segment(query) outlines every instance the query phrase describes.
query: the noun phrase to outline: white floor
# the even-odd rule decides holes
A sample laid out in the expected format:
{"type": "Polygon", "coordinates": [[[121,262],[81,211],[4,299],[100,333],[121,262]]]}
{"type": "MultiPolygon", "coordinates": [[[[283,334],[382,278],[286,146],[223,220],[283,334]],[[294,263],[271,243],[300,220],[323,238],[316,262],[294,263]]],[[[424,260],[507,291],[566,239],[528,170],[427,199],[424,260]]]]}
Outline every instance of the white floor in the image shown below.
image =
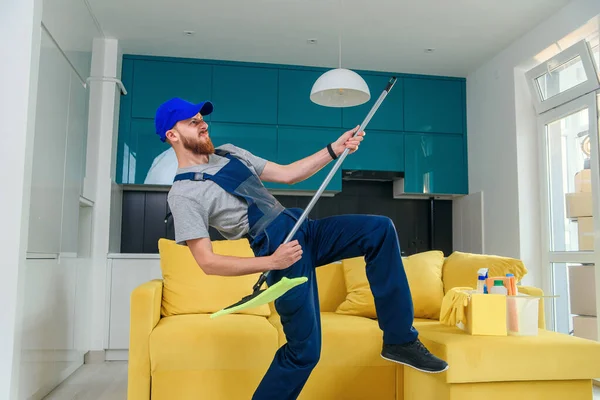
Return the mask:
{"type": "Polygon", "coordinates": [[[81,367],[66,380],[43,399],[46,400],[127,400],[127,363],[120,361],[118,362],[109,362],[93,364],[86,364],[81,367]]]}
{"type": "MultiPolygon", "coordinates": [[[[127,396],[127,362],[106,362],[101,364],[88,364],[84,365],[80,368],[44,399],[47,400],[126,400],[127,396]]],[[[600,400],[600,387],[594,387],[594,400],[600,400]]]]}

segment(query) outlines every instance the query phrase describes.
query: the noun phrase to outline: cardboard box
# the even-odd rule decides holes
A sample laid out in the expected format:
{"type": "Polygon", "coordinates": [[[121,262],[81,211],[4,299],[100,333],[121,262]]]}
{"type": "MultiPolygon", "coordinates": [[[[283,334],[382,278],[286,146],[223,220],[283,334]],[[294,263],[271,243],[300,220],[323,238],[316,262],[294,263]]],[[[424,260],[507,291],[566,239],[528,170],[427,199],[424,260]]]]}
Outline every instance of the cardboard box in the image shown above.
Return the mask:
{"type": "Polygon", "coordinates": [[[582,338],[596,341],[598,340],[597,317],[583,316],[573,316],[573,335],[582,338]]]}
{"type": "Polygon", "coordinates": [[[592,251],[594,248],[594,221],[593,217],[581,217],[577,219],[578,227],[578,242],[580,251],[592,251]]]}
{"type": "Polygon", "coordinates": [[[591,169],[585,169],[576,173],[575,178],[575,192],[591,192],[591,169]]]}
{"type": "Polygon", "coordinates": [[[596,307],[595,273],[595,265],[588,265],[584,266],[569,266],[569,291],[571,314],[574,314],[586,316],[597,316],[596,307]]]}
{"type": "Polygon", "coordinates": [[[580,192],[576,193],[566,193],[566,218],[593,217],[592,193],[590,192],[580,192]]]}
{"type": "Polygon", "coordinates": [[[467,319],[466,330],[469,334],[474,335],[507,336],[507,297],[499,294],[487,294],[473,293],[467,306],[466,313],[467,319]]]}

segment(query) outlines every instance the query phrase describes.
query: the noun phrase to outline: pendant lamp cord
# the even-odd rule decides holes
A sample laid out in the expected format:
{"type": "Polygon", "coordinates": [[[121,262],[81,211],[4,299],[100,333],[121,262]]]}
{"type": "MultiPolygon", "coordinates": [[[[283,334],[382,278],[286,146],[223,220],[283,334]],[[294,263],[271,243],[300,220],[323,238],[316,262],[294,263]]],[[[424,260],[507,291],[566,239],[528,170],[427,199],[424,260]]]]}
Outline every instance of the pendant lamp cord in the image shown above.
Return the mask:
{"type": "MultiPolygon", "coordinates": [[[[339,67],[341,70],[342,62],[342,22],[340,22],[344,19],[340,18],[339,21],[340,21],[339,28],[338,40],[339,42],[339,67]]],[[[343,0],[340,0],[340,15],[342,15],[343,11],[343,0]]]]}
{"type": "Polygon", "coordinates": [[[342,50],[341,37],[341,33],[339,36],[339,68],[341,68],[342,64],[341,57],[342,59],[342,50]]]}

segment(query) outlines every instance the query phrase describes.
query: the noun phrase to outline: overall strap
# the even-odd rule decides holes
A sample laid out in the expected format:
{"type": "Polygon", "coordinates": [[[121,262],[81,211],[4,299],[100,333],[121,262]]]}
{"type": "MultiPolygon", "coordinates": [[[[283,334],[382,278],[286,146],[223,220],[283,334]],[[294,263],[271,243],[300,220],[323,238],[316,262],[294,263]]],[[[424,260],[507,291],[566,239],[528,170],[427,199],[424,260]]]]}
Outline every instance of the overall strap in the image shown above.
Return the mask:
{"type": "Polygon", "coordinates": [[[226,156],[230,154],[230,152],[225,150],[216,148],[214,151],[215,154],[221,156],[225,157],[226,156]]]}
{"type": "Polygon", "coordinates": [[[206,176],[211,176],[211,175],[200,172],[189,172],[185,173],[177,174],[174,178],[173,182],[184,180],[198,181],[202,181],[206,180],[206,176]]]}
{"type": "MultiPolygon", "coordinates": [[[[184,180],[198,181],[202,181],[206,180],[206,177],[212,177],[213,175],[203,173],[199,172],[188,172],[186,173],[177,174],[174,179],[173,182],[184,180]]],[[[235,158],[228,151],[220,149],[215,149],[215,154],[225,157],[231,160],[231,159],[235,158]]]]}

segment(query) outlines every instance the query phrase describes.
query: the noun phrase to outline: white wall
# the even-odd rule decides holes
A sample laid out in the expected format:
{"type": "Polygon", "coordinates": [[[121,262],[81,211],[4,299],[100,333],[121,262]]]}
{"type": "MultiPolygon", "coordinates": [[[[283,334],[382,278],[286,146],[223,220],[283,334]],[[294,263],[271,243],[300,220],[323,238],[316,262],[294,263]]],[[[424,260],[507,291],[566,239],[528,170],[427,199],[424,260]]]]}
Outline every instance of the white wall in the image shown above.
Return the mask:
{"type": "Polygon", "coordinates": [[[470,195],[458,197],[453,200],[453,213],[452,217],[453,237],[453,247],[455,251],[480,254],[485,253],[483,228],[484,224],[483,217],[483,211],[484,197],[482,192],[473,192],[469,194],[470,195]]]}
{"type": "MultiPolygon", "coordinates": [[[[529,271],[524,283],[542,286],[539,232],[539,196],[537,190],[539,186],[535,122],[535,114],[521,79],[515,80],[515,69],[532,66],[532,58],[550,45],[578,28],[600,12],[600,0],[575,0],[515,42],[488,62],[467,76],[467,111],[469,170],[469,186],[472,193],[483,191],[485,199],[483,207],[484,233],[484,248],[486,253],[523,258],[529,271]]],[[[462,213],[467,218],[472,218],[466,208],[462,213]]]]}
{"type": "Polygon", "coordinates": [[[0,173],[3,183],[0,193],[0,206],[4,212],[0,234],[0,268],[2,272],[2,311],[0,315],[0,399],[16,399],[18,386],[20,359],[22,301],[24,297],[24,269],[28,227],[31,173],[35,114],[41,13],[41,0],[5,0],[0,5],[0,48],[3,54],[0,70],[0,119],[5,122],[3,130],[4,142],[0,149],[0,173]]]}
{"type": "Polygon", "coordinates": [[[90,302],[87,296],[90,291],[89,268],[89,254],[82,253],[78,238],[91,228],[91,224],[80,224],[80,198],[83,188],[85,144],[87,133],[87,106],[88,92],[78,74],[88,76],[92,53],[71,52],[71,56],[76,56],[83,71],[74,70],[55,42],[51,31],[42,30],[41,41],[31,183],[31,194],[27,259],[24,268],[25,277],[23,311],[20,373],[18,398],[41,398],[83,363],[83,356],[89,347],[89,338],[83,337],[90,302]]]}
{"type": "Polygon", "coordinates": [[[5,145],[0,147],[0,168],[5,185],[0,200],[0,204],[7,212],[3,221],[4,228],[0,237],[0,248],[3,276],[3,312],[0,317],[0,399],[40,399],[83,363],[83,356],[91,347],[90,313],[92,301],[91,245],[93,203],[80,204],[86,172],[86,158],[88,115],[88,90],[83,83],[90,74],[93,38],[102,35],[83,0],[10,0],[0,5],[0,47],[6,56],[0,64],[0,115],[5,123],[5,145]]]}

